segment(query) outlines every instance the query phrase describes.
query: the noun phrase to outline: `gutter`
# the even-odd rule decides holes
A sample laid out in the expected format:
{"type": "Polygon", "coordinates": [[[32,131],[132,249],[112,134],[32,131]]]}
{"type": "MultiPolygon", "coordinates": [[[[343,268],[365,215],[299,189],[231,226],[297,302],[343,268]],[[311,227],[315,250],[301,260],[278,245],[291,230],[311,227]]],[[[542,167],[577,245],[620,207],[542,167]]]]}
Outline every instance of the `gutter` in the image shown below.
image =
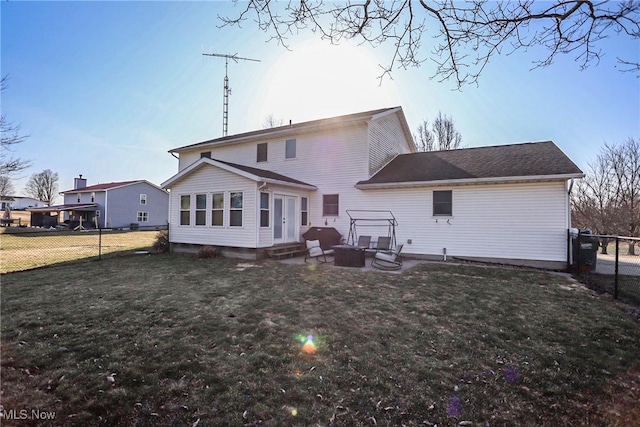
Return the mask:
{"type": "Polygon", "coordinates": [[[582,178],[585,174],[561,174],[557,175],[520,176],[512,177],[501,177],[479,178],[455,179],[443,180],[421,181],[388,182],[384,183],[359,183],[354,187],[362,190],[373,189],[385,189],[400,188],[423,187],[453,186],[468,185],[491,184],[521,183],[540,182],[563,181],[575,178],[582,178]]]}

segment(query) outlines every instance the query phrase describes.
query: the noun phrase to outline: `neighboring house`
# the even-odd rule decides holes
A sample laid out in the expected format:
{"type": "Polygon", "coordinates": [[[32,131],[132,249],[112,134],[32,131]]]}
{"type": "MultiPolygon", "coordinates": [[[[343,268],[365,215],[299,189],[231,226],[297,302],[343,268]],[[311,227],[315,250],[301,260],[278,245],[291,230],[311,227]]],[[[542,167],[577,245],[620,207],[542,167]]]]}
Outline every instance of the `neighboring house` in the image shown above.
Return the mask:
{"type": "Polygon", "coordinates": [[[65,221],[75,223],[81,220],[84,227],[115,228],[146,227],[166,227],[168,222],[168,207],[169,197],[168,193],[159,187],[145,180],[138,180],[106,183],[87,186],[85,178],[80,177],[74,179],[74,188],[63,192],[64,201],[62,205],[51,206],[47,208],[29,209],[32,213],[63,212],[65,221]]]}
{"type": "MultiPolygon", "coordinates": [[[[584,174],[552,141],[423,153],[415,153],[412,136],[401,108],[396,107],[284,126],[220,138],[170,150],[179,157],[178,173],[161,185],[170,191],[170,239],[175,249],[192,245],[213,245],[225,248],[240,248],[252,256],[260,257],[265,249],[282,243],[302,241],[302,233],[312,227],[334,227],[345,237],[353,235],[353,212],[374,218],[379,211],[391,211],[397,222],[394,232],[396,244],[404,243],[403,254],[421,258],[441,259],[445,256],[520,264],[532,264],[555,268],[566,267],[570,221],[570,182],[584,174]]],[[[361,228],[356,233],[375,237],[384,234],[383,230],[361,228]]]]}
{"type": "Polygon", "coordinates": [[[0,209],[4,210],[8,204],[11,210],[21,210],[34,207],[41,207],[46,205],[46,203],[41,201],[34,198],[22,196],[2,196],[0,199],[0,209]]]}

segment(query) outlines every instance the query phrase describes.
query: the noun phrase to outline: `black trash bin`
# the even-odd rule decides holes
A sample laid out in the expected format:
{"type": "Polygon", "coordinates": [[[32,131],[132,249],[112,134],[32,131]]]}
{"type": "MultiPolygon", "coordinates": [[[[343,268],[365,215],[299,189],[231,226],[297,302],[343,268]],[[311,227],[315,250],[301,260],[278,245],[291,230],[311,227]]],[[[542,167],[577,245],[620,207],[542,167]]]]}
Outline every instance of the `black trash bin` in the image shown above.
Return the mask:
{"type": "Polygon", "coordinates": [[[593,236],[590,230],[579,230],[578,234],[574,236],[572,240],[573,254],[573,262],[574,268],[579,272],[586,272],[595,271],[597,264],[597,254],[599,246],[599,240],[597,237],[593,236]]]}

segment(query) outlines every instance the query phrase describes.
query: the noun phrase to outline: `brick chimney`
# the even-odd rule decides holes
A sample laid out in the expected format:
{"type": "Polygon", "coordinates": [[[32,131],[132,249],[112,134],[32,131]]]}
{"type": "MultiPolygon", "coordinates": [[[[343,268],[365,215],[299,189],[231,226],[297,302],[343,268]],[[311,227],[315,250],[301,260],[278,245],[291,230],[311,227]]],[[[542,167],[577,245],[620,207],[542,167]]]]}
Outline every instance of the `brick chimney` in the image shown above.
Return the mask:
{"type": "Polygon", "coordinates": [[[86,187],[86,178],[83,178],[81,173],[79,176],[80,177],[74,178],[74,190],[81,189],[86,187]]]}

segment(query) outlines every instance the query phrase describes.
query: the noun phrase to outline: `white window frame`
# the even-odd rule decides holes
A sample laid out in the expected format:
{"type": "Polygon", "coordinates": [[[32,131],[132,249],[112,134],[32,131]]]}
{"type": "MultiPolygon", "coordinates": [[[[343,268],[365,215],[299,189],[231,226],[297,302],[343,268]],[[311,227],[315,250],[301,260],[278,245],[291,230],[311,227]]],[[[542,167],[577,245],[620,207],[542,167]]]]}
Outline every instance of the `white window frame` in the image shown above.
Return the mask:
{"type": "Polygon", "coordinates": [[[339,217],[339,195],[340,194],[337,193],[333,194],[325,194],[321,197],[323,197],[322,201],[323,217],[339,217]],[[324,197],[335,196],[337,199],[337,203],[335,204],[337,212],[335,213],[328,213],[326,208],[328,207],[326,206],[333,206],[334,204],[329,205],[326,202],[324,197]]]}
{"type": "Polygon", "coordinates": [[[434,190],[432,193],[432,213],[433,217],[453,217],[453,190],[434,190]],[[445,202],[440,201],[436,202],[436,193],[448,193],[451,195],[450,202],[446,202],[449,208],[450,213],[444,213],[436,212],[436,203],[440,206],[445,205],[445,202]]]}
{"type": "Polygon", "coordinates": [[[285,159],[293,159],[297,158],[297,144],[296,139],[289,139],[285,141],[285,159]],[[292,153],[289,152],[292,151],[292,153]]]}
{"type": "Polygon", "coordinates": [[[140,199],[139,197],[140,205],[147,205],[147,195],[145,194],[140,194],[140,199]]]}
{"type": "Polygon", "coordinates": [[[268,161],[268,151],[269,151],[268,147],[268,143],[264,142],[266,143],[258,143],[256,147],[256,163],[264,163],[268,161]],[[265,151],[264,159],[262,161],[260,158],[260,147],[264,147],[265,151]]]}
{"type": "Polygon", "coordinates": [[[195,215],[194,216],[194,225],[198,227],[202,227],[207,226],[207,207],[208,205],[207,194],[204,193],[194,194],[195,201],[194,208],[195,215]],[[199,209],[198,205],[198,200],[199,196],[204,196],[204,207],[199,209]],[[204,213],[204,223],[200,224],[198,222],[198,213],[204,213]]]}
{"type": "Polygon", "coordinates": [[[309,207],[309,201],[308,197],[301,197],[301,205],[300,203],[301,209],[300,208],[301,216],[300,214],[301,222],[301,226],[308,226],[309,224],[309,213],[308,209],[309,207]]]}
{"type": "Polygon", "coordinates": [[[225,209],[225,192],[215,192],[211,194],[211,227],[223,227],[225,223],[224,215],[225,209]],[[222,224],[214,224],[215,212],[222,212],[222,224]],[[218,208],[215,207],[215,198],[216,194],[222,196],[222,206],[218,208]]]}
{"type": "Polygon", "coordinates": [[[229,194],[229,210],[228,208],[229,216],[229,227],[240,228],[244,226],[244,191],[230,191],[229,194]],[[233,205],[233,198],[235,194],[240,194],[241,198],[242,206],[239,208],[235,208],[233,205]],[[236,212],[239,211],[241,216],[240,218],[241,222],[239,225],[235,224],[232,224],[232,212],[236,212]]]}
{"type": "Polygon", "coordinates": [[[179,195],[179,214],[178,223],[180,226],[187,227],[191,226],[191,203],[192,203],[190,194],[183,194],[179,195]],[[182,213],[184,212],[188,212],[189,216],[187,217],[188,221],[185,225],[182,222],[182,213]],[[187,208],[183,208],[182,203],[184,197],[188,197],[189,203],[189,207],[187,208]]]}
{"type": "Polygon", "coordinates": [[[138,211],[137,214],[137,222],[148,222],[148,211],[138,211]]]}
{"type": "Polygon", "coordinates": [[[269,228],[271,223],[271,215],[270,210],[271,200],[270,202],[271,197],[270,193],[266,192],[260,192],[259,195],[260,212],[259,219],[259,224],[261,228],[269,228]],[[263,215],[266,211],[266,225],[263,225],[263,215]],[[263,195],[266,196],[266,207],[262,204],[263,199],[263,195]]]}

